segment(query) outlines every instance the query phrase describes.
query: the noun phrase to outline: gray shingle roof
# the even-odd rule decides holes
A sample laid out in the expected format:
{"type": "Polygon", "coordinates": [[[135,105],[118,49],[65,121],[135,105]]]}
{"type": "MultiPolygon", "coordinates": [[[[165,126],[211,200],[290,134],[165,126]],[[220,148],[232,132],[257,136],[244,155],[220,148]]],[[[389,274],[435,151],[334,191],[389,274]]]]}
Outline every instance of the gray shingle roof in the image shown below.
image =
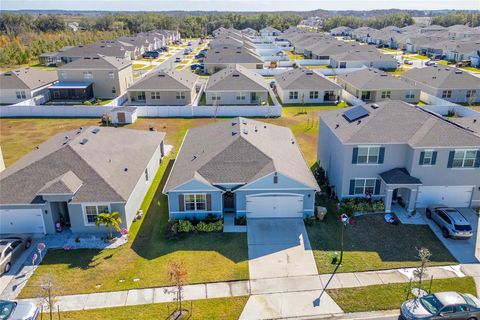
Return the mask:
{"type": "Polygon", "coordinates": [[[379,174],[382,180],[387,184],[404,184],[402,185],[409,184],[422,184],[422,182],[417,178],[410,175],[406,168],[395,168],[379,174]]]}
{"type": "Polygon", "coordinates": [[[189,129],[185,137],[180,150],[163,192],[167,192],[195,178],[207,184],[224,183],[248,183],[271,173],[276,172],[283,174],[318,191],[318,186],[311,172],[307,166],[296,141],[290,129],[254,120],[242,118],[236,118],[228,121],[223,121],[200,127],[189,129]],[[237,134],[232,134],[233,130],[237,134]]]}
{"type": "Polygon", "coordinates": [[[401,101],[386,101],[371,105],[367,105],[366,109],[370,112],[368,116],[359,121],[348,122],[342,114],[349,109],[322,112],[321,117],[324,122],[343,143],[350,144],[387,143],[407,144],[413,147],[480,147],[480,137],[465,129],[436,115],[430,113],[420,108],[401,101]]]}
{"type": "MultiPolygon", "coordinates": [[[[345,61],[362,61],[366,60],[371,61],[398,61],[390,55],[380,53],[377,49],[373,48],[365,49],[360,46],[356,49],[334,54],[331,57],[338,61],[340,60],[345,61]]],[[[366,45],[362,47],[367,47],[366,45]]]]}
{"type": "Polygon", "coordinates": [[[375,69],[369,68],[371,69],[365,69],[337,76],[339,78],[359,89],[377,90],[386,89],[416,89],[415,86],[399,78],[382,71],[375,69]]]}
{"type": "Polygon", "coordinates": [[[40,69],[34,68],[24,68],[6,72],[1,74],[0,79],[0,85],[1,89],[28,89],[32,90],[52,83],[58,80],[57,72],[52,71],[48,71],[40,69]]]}
{"type": "Polygon", "coordinates": [[[221,70],[209,77],[205,90],[208,91],[236,91],[241,90],[264,91],[268,90],[268,86],[263,77],[253,71],[252,71],[237,64],[235,65],[230,65],[226,68],[221,70]]]}
{"type": "Polygon", "coordinates": [[[480,90],[480,78],[474,76],[457,68],[447,66],[438,65],[422,68],[412,68],[401,75],[401,77],[415,82],[419,82],[434,88],[447,89],[473,89],[480,90]]]}
{"type": "Polygon", "coordinates": [[[85,45],[81,45],[73,47],[68,47],[63,50],[61,48],[59,56],[62,57],[70,57],[75,58],[101,55],[117,57],[122,58],[131,52],[135,51],[135,46],[131,44],[125,42],[119,41],[101,41],[94,44],[85,45]]]}
{"type": "Polygon", "coordinates": [[[323,76],[313,71],[308,69],[299,68],[297,69],[293,69],[283,73],[275,76],[276,84],[283,89],[300,90],[341,90],[341,87],[335,83],[334,83],[323,76]]]}
{"type": "Polygon", "coordinates": [[[56,69],[63,70],[87,70],[91,69],[96,70],[120,70],[124,68],[132,65],[132,62],[128,60],[109,56],[96,55],[98,56],[85,57],[77,59],[69,63],[59,67],[56,69]]]}
{"type": "Polygon", "coordinates": [[[164,133],[132,130],[128,129],[102,128],[95,134],[92,127],[81,130],[58,134],[39,146],[34,150],[0,173],[0,183],[2,187],[0,194],[0,204],[26,204],[38,202],[40,193],[67,190],[74,190],[81,180],[81,185],[75,193],[72,202],[76,203],[85,202],[126,202],[144,171],[154,152],[158,148],[164,137],[164,133]]]}
{"type": "Polygon", "coordinates": [[[220,48],[212,49],[208,51],[204,60],[204,64],[223,64],[246,63],[254,63],[258,64],[263,63],[262,59],[249,50],[244,48],[238,49],[230,48],[226,49],[220,48]]]}
{"type": "Polygon", "coordinates": [[[128,90],[156,90],[160,91],[183,90],[192,90],[197,82],[199,77],[191,72],[187,70],[181,70],[171,69],[173,70],[155,72],[132,85],[128,90]]]}
{"type": "Polygon", "coordinates": [[[75,194],[78,189],[80,188],[83,183],[72,171],[69,171],[64,174],[60,176],[45,184],[44,187],[39,190],[38,194],[42,195],[53,194],[75,194]]]}

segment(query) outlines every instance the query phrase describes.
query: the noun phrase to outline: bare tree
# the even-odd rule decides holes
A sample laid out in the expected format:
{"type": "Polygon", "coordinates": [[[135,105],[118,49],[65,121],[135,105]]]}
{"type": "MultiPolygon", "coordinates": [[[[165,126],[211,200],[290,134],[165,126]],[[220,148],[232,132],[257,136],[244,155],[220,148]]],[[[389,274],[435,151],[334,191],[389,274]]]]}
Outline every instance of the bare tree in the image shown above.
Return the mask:
{"type": "Polygon", "coordinates": [[[430,261],[431,254],[429,250],[427,248],[421,247],[423,248],[418,249],[418,257],[420,260],[420,266],[419,266],[413,271],[413,275],[414,279],[418,279],[418,286],[419,292],[422,288],[422,281],[427,275],[427,270],[426,272],[427,265],[430,261]]]}
{"type": "Polygon", "coordinates": [[[165,289],[165,292],[170,293],[175,293],[175,301],[177,301],[177,310],[170,316],[174,319],[184,319],[183,313],[188,313],[188,310],[183,310],[182,304],[183,298],[183,287],[185,283],[187,275],[184,265],[183,261],[177,262],[179,261],[171,261],[168,266],[168,272],[169,280],[174,283],[174,288],[169,290],[170,289],[165,289]]]}

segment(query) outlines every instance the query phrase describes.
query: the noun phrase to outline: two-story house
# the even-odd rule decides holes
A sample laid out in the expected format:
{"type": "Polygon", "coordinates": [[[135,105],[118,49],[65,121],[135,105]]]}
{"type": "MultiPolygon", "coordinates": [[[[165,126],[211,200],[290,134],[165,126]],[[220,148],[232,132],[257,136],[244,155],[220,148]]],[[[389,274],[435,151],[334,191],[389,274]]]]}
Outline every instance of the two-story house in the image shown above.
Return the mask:
{"type": "Polygon", "coordinates": [[[438,203],[456,207],[480,206],[480,137],[470,130],[423,109],[400,101],[386,101],[378,103],[321,113],[318,146],[318,164],[323,167],[338,198],[363,197],[370,193],[374,198],[384,199],[387,213],[391,210],[392,202],[402,203],[410,211],[438,203]]]}

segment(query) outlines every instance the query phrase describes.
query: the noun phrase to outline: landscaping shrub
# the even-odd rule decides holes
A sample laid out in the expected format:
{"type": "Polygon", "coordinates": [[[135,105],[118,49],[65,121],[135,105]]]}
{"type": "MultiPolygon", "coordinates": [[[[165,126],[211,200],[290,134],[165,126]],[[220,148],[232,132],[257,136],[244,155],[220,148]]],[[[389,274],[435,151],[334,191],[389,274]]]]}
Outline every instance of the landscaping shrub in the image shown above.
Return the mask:
{"type": "Polygon", "coordinates": [[[219,220],[215,222],[207,223],[202,221],[197,224],[196,229],[199,232],[219,232],[223,231],[223,221],[219,220]]]}
{"type": "Polygon", "coordinates": [[[167,224],[165,230],[165,235],[166,239],[170,240],[177,239],[178,237],[178,229],[179,225],[178,220],[169,220],[167,224]]]}
{"type": "Polygon", "coordinates": [[[212,222],[216,222],[219,221],[219,217],[217,215],[210,213],[205,217],[204,221],[208,223],[212,222]]]}
{"type": "Polygon", "coordinates": [[[304,222],[306,226],[313,226],[315,222],[315,218],[313,216],[309,216],[305,218],[304,217],[304,222]]]}
{"type": "Polygon", "coordinates": [[[187,233],[191,232],[195,230],[195,228],[192,223],[188,220],[179,220],[178,223],[178,232],[187,233]]]}
{"type": "Polygon", "coordinates": [[[373,212],[384,211],[384,204],[383,200],[373,200],[369,201],[363,198],[350,198],[348,199],[344,199],[340,204],[340,209],[339,207],[341,213],[346,213],[347,215],[351,215],[356,212],[373,212]]]}
{"type": "Polygon", "coordinates": [[[242,217],[235,218],[235,225],[246,225],[247,219],[246,221],[246,216],[240,216],[242,217]]]}

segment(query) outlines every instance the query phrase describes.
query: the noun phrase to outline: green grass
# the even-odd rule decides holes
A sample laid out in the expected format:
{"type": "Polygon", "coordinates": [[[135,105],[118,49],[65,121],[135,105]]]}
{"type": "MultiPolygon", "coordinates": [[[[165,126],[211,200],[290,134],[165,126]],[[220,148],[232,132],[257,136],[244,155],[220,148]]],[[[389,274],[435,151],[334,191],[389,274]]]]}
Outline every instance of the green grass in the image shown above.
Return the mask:
{"type": "MultiPolygon", "coordinates": [[[[378,285],[354,288],[332,289],[326,291],[345,312],[359,312],[381,310],[399,309],[402,303],[406,300],[409,289],[409,283],[400,283],[396,284],[378,285]]],[[[475,283],[472,277],[465,277],[463,278],[441,279],[434,279],[432,283],[431,292],[456,291],[460,293],[469,293],[477,296],[475,283]]],[[[422,284],[422,288],[428,291],[430,285],[430,281],[426,281],[422,284]]],[[[418,283],[413,283],[412,287],[418,287],[418,283]]],[[[409,294],[409,300],[413,296],[409,294]]]]}
{"type": "MultiPolygon", "coordinates": [[[[457,263],[454,258],[430,229],[427,225],[393,225],[385,223],[382,214],[373,214],[354,218],[357,224],[346,228],[344,239],[344,251],[343,264],[338,272],[349,272],[387,269],[418,266],[417,248],[425,247],[429,249],[432,254],[431,259],[431,265],[447,265],[457,263]]],[[[339,214],[334,201],[326,198],[320,200],[321,205],[328,207],[328,213],[324,221],[316,223],[312,226],[307,227],[308,234],[319,273],[332,273],[335,266],[330,263],[334,252],[340,252],[341,227],[337,220],[339,214]]]]}
{"type": "Polygon", "coordinates": [[[175,67],[177,68],[175,69],[178,69],[179,70],[184,68],[184,65],[179,65],[175,67]]]}
{"type": "Polygon", "coordinates": [[[403,68],[401,67],[399,68],[398,68],[392,71],[387,71],[386,73],[394,75],[398,75],[402,74],[407,71],[409,70],[407,68],[403,68]]]}
{"type": "Polygon", "coordinates": [[[142,69],[147,65],[143,64],[134,64],[132,65],[133,69],[142,69]]]}
{"type": "MultiPolygon", "coordinates": [[[[183,261],[187,274],[187,283],[198,283],[248,279],[248,262],[246,234],[213,233],[209,234],[191,234],[174,241],[165,240],[164,229],[168,219],[168,211],[167,198],[161,192],[173,162],[167,158],[163,162],[141,207],[145,214],[142,220],[133,224],[129,232],[130,242],[120,248],[109,250],[74,250],[70,251],[58,250],[50,250],[43,261],[29,281],[26,288],[21,292],[20,297],[32,297],[40,295],[38,289],[29,285],[38,285],[48,278],[52,281],[56,295],[63,295],[79,293],[86,293],[171,285],[166,271],[169,261],[183,261]],[[139,282],[133,282],[134,278],[139,278],[139,282]]],[[[176,123],[159,119],[152,119],[157,121],[155,126],[171,135],[168,143],[172,143],[177,149],[188,127],[192,126],[192,119],[175,119],[176,123]],[[167,129],[167,123],[172,123],[172,127],[167,129]],[[158,125],[158,120],[163,122],[162,126],[158,125]]],[[[139,119],[134,127],[145,129],[151,126],[150,119],[139,119]]],[[[195,125],[200,125],[203,121],[198,121],[195,125]]],[[[176,152],[174,148],[172,157],[176,152]]],[[[199,119],[204,121],[209,119],[199,119]]]]}
{"type": "Polygon", "coordinates": [[[408,56],[409,60],[410,58],[414,59],[425,60],[429,60],[431,59],[427,56],[419,55],[418,54],[414,55],[408,56]]]}
{"type": "Polygon", "coordinates": [[[291,51],[285,51],[289,57],[290,62],[291,61],[298,60],[303,60],[304,58],[304,56],[300,54],[297,54],[291,51]]]}
{"type": "MultiPolygon", "coordinates": [[[[176,306],[176,303],[159,303],[161,304],[138,305],[134,306],[110,308],[98,309],[70,312],[62,312],[61,318],[67,320],[82,320],[86,319],[93,320],[113,319],[118,320],[129,320],[133,319],[138,320],[167,319],[170,311],[171,313],[176,306]]],[[[234,319],[238,319],[249,297],[235,297],[233,298],[226,298],[202,300],[196,300],[192,302],[192,319],[220,319],[225,320],[234,319]]],[[[190,309],[190,302],[185,302],[184,308],[190,309]]]]}
{"type": "Polygon", "coordinates": [[[462,67],[461,69],[468,71],[476,72],[480,72],[480,68],[474,67],[462,67]]]}

